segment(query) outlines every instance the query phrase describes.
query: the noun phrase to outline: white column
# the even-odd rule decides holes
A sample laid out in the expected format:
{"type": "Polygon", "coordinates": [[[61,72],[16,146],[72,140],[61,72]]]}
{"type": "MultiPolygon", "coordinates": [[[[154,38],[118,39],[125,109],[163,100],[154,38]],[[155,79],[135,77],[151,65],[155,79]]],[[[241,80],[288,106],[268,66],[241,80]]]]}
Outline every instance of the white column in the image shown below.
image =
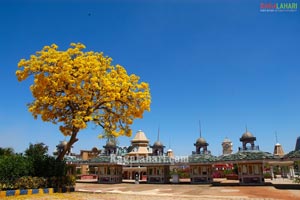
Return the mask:
{"type": "Polygon", "coordinates": [[[293,179],[295,176],[294,170],[293,166],[291,166],[289,167],[290,179],[293,179]]]}
{"type": "Polygon", "coordinates": [[[274,177],[273,165],[270,166],[270,171],[272,179],[273,181],[274,177]]]}

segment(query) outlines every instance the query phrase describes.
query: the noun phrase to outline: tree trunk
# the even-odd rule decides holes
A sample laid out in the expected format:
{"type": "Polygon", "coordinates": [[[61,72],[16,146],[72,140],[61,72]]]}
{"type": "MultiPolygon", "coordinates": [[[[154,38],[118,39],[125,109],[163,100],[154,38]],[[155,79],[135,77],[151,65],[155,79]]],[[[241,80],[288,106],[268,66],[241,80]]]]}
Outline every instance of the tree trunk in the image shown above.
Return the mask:
{"type": "Polygon", "coordinates": [[[75,130],[73,130],[71,137],[66,146],[60,154],[58,155],[57,160],[58,160],[62,161],[67,152],[70,152],[70,150],[73,144],[77,142],[79,140],[76,137],[78,133],[79,130],[77,129],[75,130]]]}

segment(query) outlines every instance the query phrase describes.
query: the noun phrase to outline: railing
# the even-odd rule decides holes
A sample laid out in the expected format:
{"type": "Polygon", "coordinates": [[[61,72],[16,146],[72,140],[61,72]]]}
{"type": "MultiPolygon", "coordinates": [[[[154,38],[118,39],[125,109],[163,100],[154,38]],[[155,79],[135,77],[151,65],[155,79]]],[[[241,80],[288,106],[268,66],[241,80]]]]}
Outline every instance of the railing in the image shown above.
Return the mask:
{"type": "Polygon", "coordinates": [[[246,146],[245,148],[241,147],[238,148],[240,152],[241,151],[248,151],[255,150],[259,150],[259,146],[258,145],[256,146],[246,146]]]}

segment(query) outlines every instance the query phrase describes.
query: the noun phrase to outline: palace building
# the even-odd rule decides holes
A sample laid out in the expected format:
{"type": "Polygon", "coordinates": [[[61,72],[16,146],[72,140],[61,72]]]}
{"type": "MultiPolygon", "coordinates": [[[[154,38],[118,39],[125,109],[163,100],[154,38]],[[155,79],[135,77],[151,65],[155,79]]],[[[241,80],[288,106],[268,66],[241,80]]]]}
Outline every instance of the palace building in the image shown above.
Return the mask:
{"type": "MultiPolygon", "coordinates": [[[[195,184],[212,184],[216,171],[231,170],[236,173],[236,177],[241,185],[263,185],[265,181],[265,174],[270,173],[272,178],[277,178],[279,171],[281,176],[291,178],[295,177],[294,165],[299,167],[300,159],[300,150],[297,149],[298,143],[297,139],[296,150],[284,155],[282,146],[278,143],[275,144],[274,153],[265,152],[260,150],[259,146],[255,146],[256,137],[246,129],[240,139],[242,146],[238,148],[238,152],[233,153],[233,145],[230,139],[225,138],[222,143],[223,154],[219,156],[212,155],[208,148],[209,144],[201,135],[194,144],[195,150],[190,155],[182,159],[177,159],[172,150],[170,149],[165,152],[165,147],[159,138],[159,133],[156,141],[151,146],[146,134],[139,129],[131,141],[131,145],[127,147],[122,147],[118,146],[115,140],[108,140],[101,150],[95,147],[90,150],[81,150],[79,156],[73,153],[66,156],[66,160],[71,169],[70,173],[79,175],[81,179],[97,177],[99,183],[119,183],[123,180],[135,180],[136,183],[143,181],[149,183],[168,183],[172,180],[174,183],[174,171],[170,169],[183,166],[188,167],[189,171],[190,183],[195,184]],[[171,180],[171,170],[173,178],[171,180]]],[[[65,146],[65,142],[61,142],[57,147],[57,152],[61,151],[65,146]]]]}

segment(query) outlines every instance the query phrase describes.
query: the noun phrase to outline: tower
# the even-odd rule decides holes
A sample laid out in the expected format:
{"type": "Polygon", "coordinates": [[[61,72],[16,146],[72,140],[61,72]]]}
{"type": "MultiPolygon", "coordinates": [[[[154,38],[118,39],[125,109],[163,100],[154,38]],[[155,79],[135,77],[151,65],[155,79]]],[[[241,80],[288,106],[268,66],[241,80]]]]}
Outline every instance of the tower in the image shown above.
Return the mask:
{"type": "Polygon", "coordinates": [[[135,136],[131,141],[131,146],[133,147],[132,151],[127,154],[127,156],[134,156],[136,157],[141,156],[145,156],[145,157],[149,155],[149,153],[150,153],[148,149],[149,141],[146,136],[144,132],[142,130],[138,130],[135,136]]]}
{"type": "Polygon", "coordinates": [[[195,144],[194,142],[194,146],[196,146],[196,152],[194,153],[199,154],[203,154],[208,153],[207,146],[209,145],[204,138],[201,137],[197,139],[196,142],[195,144]],[[202,148],[202,152],[201,150],[202,148]]]}
{"type": "Polygon", "coordinates": [[[256,137],[253,136],[252,133],[251,133],[247,130],[247,126],[246,129],[246,131],[242,136],[240,139],[240,142],[241,140],[243,147],[242,145],[242,150],[259,150],[259,147],[257,146],[255,146],[254,142],[256,141],[256,137]],[[247,145],[249,142],[251,146],[249,147],[247,147],[247,145]]]}
{"type": "Polygon", "coordinates": [[[154,146],[150,146],[152,149],[152,155],[155,156],[160,156],[164,155],[164,150],[165,146],[160,142],[159,137],[159,135],[160,133],[158,128],[158,134],[157,141],[152,145],[154,146]]]}
{"type": "Polygon", "coordinates": [[[281,144],[278,143],[277,132],[275,132],[276,142],[275,146],[274,147],[274,153],[273,154],[277,156],[283,157],[284,156],[284,152],[282,147],[281,144]]]}
{"type": "Polygon", "coordinates": [[[112,154],[116,154],[117,147],[116,145],[116,141],[114,140],[108,139],[106,144],[107,145],[103,146],[104,150],[104,154],[108,156],[112,154]]]}
{"type": "Polygon", "coordinates": [[[296,151],[300,150],[300,136],[298,137],[297,138],[295,147],[295,151],[296,151]]]}
{"type": "Polygon", "coordinates": [[[207,149],[208,144],[209,145],[206,141],[202,136],[201,125],[200,121],[199,120],[199,125],[200,137],[196,140],[196,144],[195,142],[194,145],[196,148],[195,154],[202,154],[209,153],[207,149]],[[201,150],[202,148],[202,152],[201,150]]]}
{"type": "Polygon", "coordinates": [[[274,153],[273,154],[277,156],[281,156],[280,157],[284,156],[284,152],[282,147],[281,144],[277,143],[276,143],[274,147],[274,153]]]}
{"type": "Polygon", "coordinates": [[[222,143],[223,155],[227,155],[232,153],[233,151],[232,149],[233,145],[231,141],[231,140],[226,137],[223,141],[222,143]]]}

